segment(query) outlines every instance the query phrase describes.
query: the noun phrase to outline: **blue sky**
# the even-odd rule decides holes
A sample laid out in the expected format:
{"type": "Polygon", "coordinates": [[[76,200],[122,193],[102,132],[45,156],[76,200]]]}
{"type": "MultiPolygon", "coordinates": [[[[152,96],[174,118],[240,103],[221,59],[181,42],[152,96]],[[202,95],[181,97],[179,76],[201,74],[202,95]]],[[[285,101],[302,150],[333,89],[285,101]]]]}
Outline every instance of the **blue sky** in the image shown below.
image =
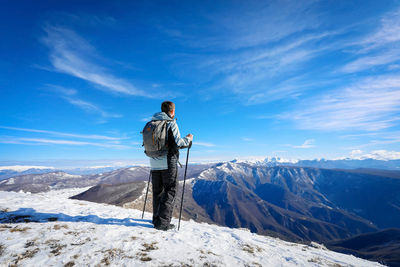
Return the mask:
{"type": "Polygon", "coordinates": [[[0,160],[2,165],[16,163],[37,162],[52,164],[56,162],[147,162],[141,146],[141,129],[154,112],[159,112],[161,101],[170,100],[176,103],[176,114],[182,135],[194,134],[194,144],[191,154],[192,161],[225,160],[240,158],[275,156],[301,159],[350,157],[355,158],[372,157],[382,159],[400,158],[400,1],[382,1],[2,1],[0,13],[0,90],[0,160]]]}

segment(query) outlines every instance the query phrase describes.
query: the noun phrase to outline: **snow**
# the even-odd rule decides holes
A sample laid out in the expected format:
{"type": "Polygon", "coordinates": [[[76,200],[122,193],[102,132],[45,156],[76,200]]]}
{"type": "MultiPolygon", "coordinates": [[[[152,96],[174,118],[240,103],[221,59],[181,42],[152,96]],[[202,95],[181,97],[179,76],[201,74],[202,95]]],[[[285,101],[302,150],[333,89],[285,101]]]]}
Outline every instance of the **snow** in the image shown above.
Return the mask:
{"type": "MultiPolygon", "coordinates": [[[[67,189],[36,194],[9,192],[0,192],[0,252],[0,266],[8,266],[14,264],[21,266],[62,266],[66,265],[85,266],[107,265],[116,266],[252,266],[326,266],[330,265],[355,266],[380,266],[379,264],[354,257],[330,251],[317,244],[310,246],[287,242],[274,238],[258,235],[242,229],[234,229],[182,220],[180,232],[175,229],[165,232],[155,230],[151,224],[151,213],[145,213],[145,219],[141,220],[141,211],[108,205],[69,199],[67,198],[87,189],[80,189],[67,189]],[[16,216],[26,216],[37,223],[16,223],[6,222],[7,218],[19,218],[16,216]]],[[[177,220],[173,218],[173,223],[177,224],[177,220]]]]}
{"type": "Polygon", "coordinates": [[[6,180],[5,184],[10,185],[14,184],[15,182],[14,178],[9,178],[11,179],[6,180]]]}
{"type": "Polygon", "coordinates": [[[299,162],[299,160],[297,159],[289,159],[277,157],[254,157],[252,158],[238,158],[231,161],[233,163],[244,163],[252,165],[257,165],[261,166],[271,164],[295,164],[299,162]]]}
{"type": "Polygon", "coordinates": [[[75,175],[61,172],[62,173],[57,173],[57,175],[58,177],[63,179],[68,178],[80,178],[83,176],[79,175],[75,175]]]}
{"type": "Polygon", "coordinates": [[[298,162],[300,160],[296,159],[289,159],[277,157],[266,157],[264,160],[264,162],[268,163],[272,162],[283,163],[292,163],[294,164],[298,162]]]}

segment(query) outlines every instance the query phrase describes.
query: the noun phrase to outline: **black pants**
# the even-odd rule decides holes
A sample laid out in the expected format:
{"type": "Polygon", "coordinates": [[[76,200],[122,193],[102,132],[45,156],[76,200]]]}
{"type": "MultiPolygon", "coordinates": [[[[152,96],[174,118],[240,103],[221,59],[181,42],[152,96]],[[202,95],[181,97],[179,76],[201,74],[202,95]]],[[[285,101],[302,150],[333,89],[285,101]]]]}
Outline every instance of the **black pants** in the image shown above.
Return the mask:
{"type": "Polygon", "coordinates": [[[174,155],[172,156],[168,156],[168,170],[152,170],[152,179],[153,201],[153,223],[155,227],[165,226],[169,225],[171,221],[175,198],[177,191],[178,185],[177,174],[178,170],[177,165],[178,157],[174,155]]]}

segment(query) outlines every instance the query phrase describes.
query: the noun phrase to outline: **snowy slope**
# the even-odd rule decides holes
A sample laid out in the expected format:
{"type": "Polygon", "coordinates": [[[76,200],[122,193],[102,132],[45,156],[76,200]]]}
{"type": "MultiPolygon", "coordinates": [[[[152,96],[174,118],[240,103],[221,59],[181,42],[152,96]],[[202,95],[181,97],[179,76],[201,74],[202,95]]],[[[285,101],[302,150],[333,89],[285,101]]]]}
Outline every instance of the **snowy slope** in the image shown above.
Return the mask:
{"type": "Polygon", "coordinates": [[[153,229],[150,223],[151,213],[145,213],[145,219],[141,221],[141,211],[108,205],[69,199],[67,198],[86,189],[68,189],[36,194],[8,192],[0,192],[0,266],[8,266],[14,264],[21,266],[130,266],[380,266],[379,264],[354,257],[329,251],[318,245],[310,246],[286,242],[274,238],[256,235],[245,230],[228,228],[205,224],[183,221],[180,231],[174,230],[163,232],[153,229]],[[36,222],[22,223],[10,223],[23,220],[36,222]]]}

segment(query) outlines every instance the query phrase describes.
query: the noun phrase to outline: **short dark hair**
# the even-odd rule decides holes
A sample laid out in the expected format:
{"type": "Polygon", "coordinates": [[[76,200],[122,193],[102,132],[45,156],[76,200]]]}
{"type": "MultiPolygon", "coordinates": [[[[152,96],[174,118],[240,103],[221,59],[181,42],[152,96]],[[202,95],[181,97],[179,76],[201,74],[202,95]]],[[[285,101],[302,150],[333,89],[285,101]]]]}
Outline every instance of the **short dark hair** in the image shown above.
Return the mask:
{"type": "Polygon", "coordinates": [[[170,112],[175,109],[175,104],[173,102],[169,101],[164,101],[161,105],[161,111],[164,112],[168,114],[170,112]]]}

